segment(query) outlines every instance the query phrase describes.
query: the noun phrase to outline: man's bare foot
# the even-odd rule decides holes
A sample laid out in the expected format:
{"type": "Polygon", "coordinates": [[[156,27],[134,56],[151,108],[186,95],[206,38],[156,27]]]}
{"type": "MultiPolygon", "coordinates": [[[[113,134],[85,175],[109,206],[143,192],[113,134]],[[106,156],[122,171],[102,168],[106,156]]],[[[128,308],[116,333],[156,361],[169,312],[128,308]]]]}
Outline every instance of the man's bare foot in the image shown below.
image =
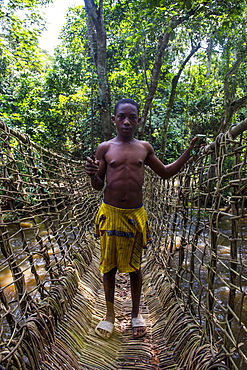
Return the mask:
{"type": "Polygon", "coordinates": [[[145,321],[141,315],[137,316],[139,317],[133,318],[132,319],[132,324],[133,336],[134,338],[138,338],[144,336],[146,333],[147,328],[146,325],[145,321]]]}

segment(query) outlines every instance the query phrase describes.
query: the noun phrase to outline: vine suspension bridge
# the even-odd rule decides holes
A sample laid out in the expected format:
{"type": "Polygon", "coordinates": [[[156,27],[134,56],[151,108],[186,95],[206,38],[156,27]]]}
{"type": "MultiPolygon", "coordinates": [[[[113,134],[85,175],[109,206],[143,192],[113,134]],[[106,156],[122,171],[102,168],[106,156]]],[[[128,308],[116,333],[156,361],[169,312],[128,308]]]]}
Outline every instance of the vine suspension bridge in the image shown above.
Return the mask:
{"type": "Polygon", "coordinates": [[[98,271],[99,246],[93,235],[95,213],[102,199],[102,194],[93,190],[84,170],[84,163],[51,152],[30,141],[28,137],[19,133],[0,122],[1,153],[0,226],[1,233],[0,268],[0,368],[15,370],[75,369],[82,370],[145,369],[160,370],[247,369],[247,190],[247,140],[243,133],[247,128],[247,119],[216,137],[215,141],[206,145],[195,158],[191,159],[177,176],[168,181],[158,178],[147,168],[145,172],[144,201],[152,231],[153,243],[145,253],[143,264],[143,286],[141,306],[142,313],[148,324],[146,337],[136,339],[132,337],[130,321],[131,302],[128,275],[117,275],[116,298],[116,323],[113,335],[107,342],[96,335],[94,329],[105,313],[104,296],[101,276],[98,271]]]}

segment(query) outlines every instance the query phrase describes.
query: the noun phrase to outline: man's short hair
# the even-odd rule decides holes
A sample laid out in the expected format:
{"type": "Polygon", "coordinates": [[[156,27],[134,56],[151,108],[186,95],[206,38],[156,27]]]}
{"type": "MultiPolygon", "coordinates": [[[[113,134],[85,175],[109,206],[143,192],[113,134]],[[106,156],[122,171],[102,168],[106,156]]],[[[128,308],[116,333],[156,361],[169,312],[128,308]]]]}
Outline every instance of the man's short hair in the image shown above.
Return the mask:
{"type": "Polygon", "coordinates": [[[135,101],[131,99],[127,99],[123,98],[124,99],[119,100],[116,104],[114,108],[114,115],[116,115],[117,110],[119,106],[119,105],[124,104],[129,104],[133,105],[137,108],[138,114],[139,116],[140,108],[139,104],[135,101]]]}

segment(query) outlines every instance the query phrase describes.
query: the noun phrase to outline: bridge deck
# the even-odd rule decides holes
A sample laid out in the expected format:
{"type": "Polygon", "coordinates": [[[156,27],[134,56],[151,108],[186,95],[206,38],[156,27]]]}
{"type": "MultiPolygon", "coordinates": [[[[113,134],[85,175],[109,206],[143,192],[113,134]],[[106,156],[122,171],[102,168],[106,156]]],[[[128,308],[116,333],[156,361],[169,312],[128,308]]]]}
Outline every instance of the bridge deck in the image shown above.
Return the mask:
{"type": "MultiPolygon", "coordinates": [[[[101,274],[98,271],[98,249],[95,250],[92,261],[84,275],[79,281],[79,288],[65,317],[59,325],[51,351],[46,351],[46,359],[42,364],[42,369],[49,369],[47,358],[49,358],[55,370],[57,364],[67,361],[71,368],[83,370],[129,370],[138,369],[146,370],[150,369],[155,370],[168,369],[173,370],[182,369],[181,364],[176,364],[176,353],[180,354],[179,359],[185,363],[190,361],[188,354],[182,352],[188,342],[191,348],[196,352],[199,331],[190,317],[185,315],[179,306],[174,303],[170,285],[156,264],[155,273],[155,280],[150,271],[150,261],[143,260],[143,290],[141,300],[141,312],[147,323],[148,328],[147,333],[144,337],[136,339],[132,338],[131,321],[131,307],[130,284],[128,274],[116,274],[115,306],[116,320],[113,334],[109,340],[102,339],[95,333],[94,329],[98,322],[105,316],[105,301],[101,274]],[[167,301],[169,308],[165,307],[163,300],[167,301]],[[177,335],[178,341],[176,341],[176,331],[177,335]]],[[[198,350],[197,363],[199,370],[208,369],[209,363],[216,363],[216,358],[208,350],[207,346],[202,347],[202,351],[198,350]]]]}
{"type": "MultiPolygon", "coordinates": [[[[127,369],[131,370],[136,369],[148,370],[169,369],[176,369],[178,368],[171,356],[171,352],[166,348],[162,335],[163,329],[160,320],[162,306],[158,299],[154,297],[155,292],[151,290],[148,271],[145,272],[145,262],[144,260],[143,291],[141,302],[141,312],[147,323],[148,328],[147,333],[144,337],[136,339],[132,338],[131,322],[130,318],[131,310],[130,284],[128,274],[116,275],[115,309],[116,313],[116,320],[113,334],[109,340],[105,340],[101,338],[95,333],[94,329],[98,322],[104,317],[105,311],[105,302],[102,279],[98,271],[98,256],[94,255],[92,262],[84,276],[79,280],[79,289],[67,314],[65,319],[59,326],[55,341],[53,347],[53,360],[59,356],[59,349],[64,345],[75,349],[74,360],[78,359],[78,368],[88,370],[94,370],[98,369],[105,370],[127,369]]],[[[165,319],[162,319],[162,324],[164,324],[165,319]]]]}

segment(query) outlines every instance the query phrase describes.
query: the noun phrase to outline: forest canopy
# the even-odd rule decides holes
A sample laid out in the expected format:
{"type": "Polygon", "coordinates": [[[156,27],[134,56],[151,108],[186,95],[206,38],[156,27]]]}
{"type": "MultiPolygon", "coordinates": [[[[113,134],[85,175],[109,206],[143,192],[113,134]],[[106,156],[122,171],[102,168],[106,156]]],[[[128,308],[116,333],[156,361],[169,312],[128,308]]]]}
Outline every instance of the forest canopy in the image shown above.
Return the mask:
{"type": "Polygon", "coordinates": [[[232,125],[244,120],[247,114],[246,47],[247,1],[236,2],[225,0],[196,1],[144,0],[140,1],[122,0],[97,1],[87,0],[80,6],[69,7],[65,24],[61,30],[59,44],[52,55],[39,47],[39,37],[45,26],[39,6],[49,4],[51,0],[7,0],[0,4],[0,118],[9,126],[29,135],[32,140],[45,147],[81,158],[93,153],[97,144],[114,136],[116,131],[111,123],[111,116],[115,103],[122,98],[133,98],[141,105],[141,121],[137,134],[138,138],[150,141],[158,155],[167,162],[177,157],[195,134],[206,134],[210,141],[218,134],[227,130],[232,125]]]}

